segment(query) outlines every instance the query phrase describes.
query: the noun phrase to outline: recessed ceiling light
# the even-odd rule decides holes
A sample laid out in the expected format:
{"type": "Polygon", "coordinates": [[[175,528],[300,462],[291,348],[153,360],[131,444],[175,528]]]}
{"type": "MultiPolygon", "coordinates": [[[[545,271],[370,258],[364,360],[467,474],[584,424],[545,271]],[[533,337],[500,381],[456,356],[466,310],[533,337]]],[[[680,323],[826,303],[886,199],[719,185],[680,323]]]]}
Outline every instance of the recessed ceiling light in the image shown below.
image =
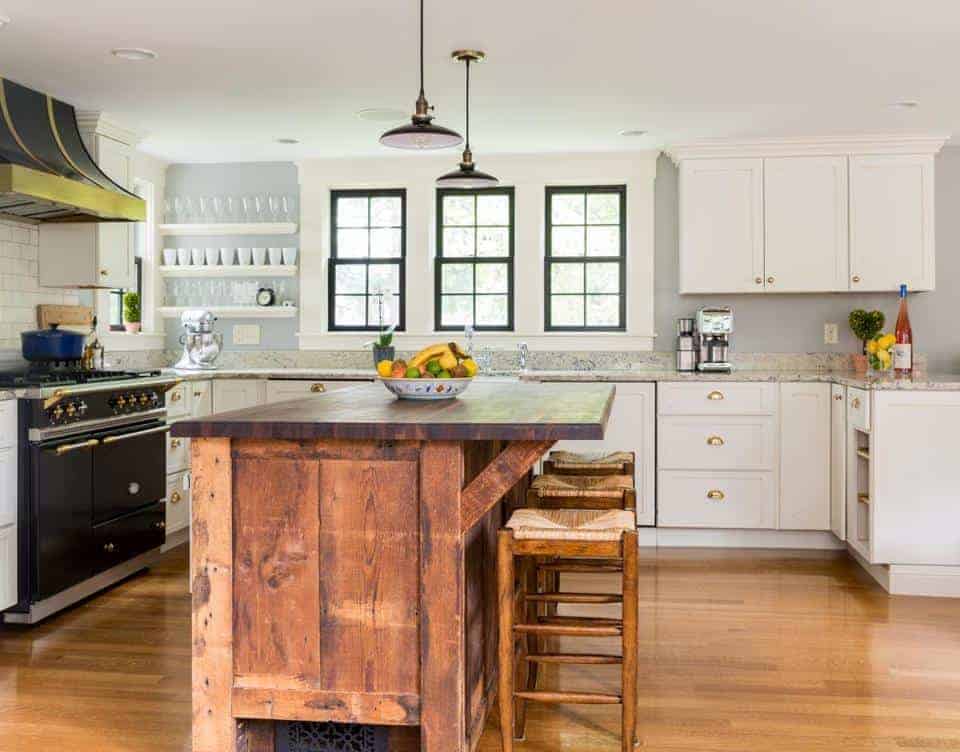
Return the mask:
{"type": "Polygon", "coordinates": [[[111,54],[116,57],[129,60],[140,61],[153,60],[157,58],[158,54],[151,50],[143,48],[116,48],[111,50],[111,54]]]}
{"type": "Polygon", "coordinates": [[[627,129],[619,131],[619,135],[623,137],[637,137],[646,135],[647,131],[639,129],[627,129]]]}
{"type": "Polygon", "coordinates": [[[11,20],[8,16],[0,15],[0,30],[10,24],[11,20]]]}
{"type": "Polygon", "coordinates": [[[357,118],[362,120],[376,122],[401,122],[408,118],[409,114],[403,110],[387,108],[368,108],[359,110],[355,113],[357,118]]]}
{"type": "Polygon", "coordinates": [[[904,100],[900,101],[894,102],[889,105],[891,108],[903,110],[911,110],[915,109],[919,107],[919,102],[912,100],[904,100]]]}
{"type": "Polygon", "coordinates": [[[292,138],[278,138],[274,141],[279,144],[289,145],[298,144],[300,140],[292,138]]]}

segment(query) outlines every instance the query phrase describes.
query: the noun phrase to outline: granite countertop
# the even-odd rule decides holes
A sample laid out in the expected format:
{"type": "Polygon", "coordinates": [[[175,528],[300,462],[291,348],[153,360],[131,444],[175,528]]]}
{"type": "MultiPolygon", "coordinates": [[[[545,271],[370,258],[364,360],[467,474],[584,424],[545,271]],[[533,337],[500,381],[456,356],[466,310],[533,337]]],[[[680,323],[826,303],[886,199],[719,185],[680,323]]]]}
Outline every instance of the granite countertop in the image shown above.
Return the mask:
{"type": "Polygon", "coordinates": [[[0,390],[0,401],[4,401],[18,398],[17,396],[13,391],[8,391],[0,390]]]}
{"type": "Polygon", "coordinates": [[[166,368],[160,370],[165,375],[175,375],[188,380],[200,380],[214,378],[228,378],[235,379],[250,378],[257,379],[270,378],[293,379],[362,380],[373,381],[376,375],[373,369],[347,368],[305,368],[277,367],[269,368],[262,367],[258,368],[219,368],[207,371],[166,368]]]}

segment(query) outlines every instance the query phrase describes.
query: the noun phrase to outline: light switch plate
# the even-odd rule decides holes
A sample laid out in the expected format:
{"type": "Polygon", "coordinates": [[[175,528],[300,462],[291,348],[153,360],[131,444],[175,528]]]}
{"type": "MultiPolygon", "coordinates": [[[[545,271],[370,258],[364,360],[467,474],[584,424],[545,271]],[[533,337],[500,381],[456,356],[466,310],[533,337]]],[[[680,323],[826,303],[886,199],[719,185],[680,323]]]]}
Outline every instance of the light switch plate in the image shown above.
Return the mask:
{"type": "Polygon", "coordinates": [[[838,344],[838,325],[835,323],[824,323],[824,344],[838,344]]]}
{"type": "Polygon", "coordinates": [[[233,344],[240,345],[259,345],[261,338],[261,328],[259,325],[251,324],[249,325],[234,325],[232,338],[233,344]]]}

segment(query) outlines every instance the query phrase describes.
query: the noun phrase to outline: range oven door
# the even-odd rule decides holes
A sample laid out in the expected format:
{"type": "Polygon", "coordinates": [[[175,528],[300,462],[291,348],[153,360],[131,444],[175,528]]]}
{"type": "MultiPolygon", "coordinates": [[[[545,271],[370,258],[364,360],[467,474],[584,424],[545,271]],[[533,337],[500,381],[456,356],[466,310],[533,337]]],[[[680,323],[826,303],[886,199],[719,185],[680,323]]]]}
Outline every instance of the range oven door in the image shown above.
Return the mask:
{"type": "Polygon", "coordinates": [[[142,509],[163,499],[166,492],[166,444],[165,437],[170,428],[158,420],[108,432],[98,433],[93,437],[100,442],[93,450],[93,501],[92,524],[98,525],[142,509]]]}

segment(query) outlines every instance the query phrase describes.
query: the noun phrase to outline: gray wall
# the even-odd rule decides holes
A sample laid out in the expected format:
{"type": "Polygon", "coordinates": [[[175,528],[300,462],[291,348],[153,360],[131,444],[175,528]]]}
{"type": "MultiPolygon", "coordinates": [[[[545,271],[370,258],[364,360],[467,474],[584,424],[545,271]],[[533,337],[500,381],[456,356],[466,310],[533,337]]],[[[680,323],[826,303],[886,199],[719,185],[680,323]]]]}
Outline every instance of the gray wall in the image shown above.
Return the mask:
{"type": "MultiPolygon", "coordinates": [[[[678,225],[677,168],[663,155],[658,162],[656,192],[655,234],[656,238],[655,281],[656,350],[672,349],[676,318],[691,314],[701,305],[726,303],[733,307],[735,316],[734,349],[743,352],[856,352],[858,345],[846,323],[849,312],[855,308],[879,309],[887,315],[887,328],[892,329],[896,319],[898,300],[895,294],[836,293],[832,294],[678,295],[678,225]],[[823,327],[828,321],[840,326],[839,345],[824,345],[823,327]]],[[[927,354],[929,371],[960,371],[960,331],[951,326],[953,306],[960,301],[960,256],[956,251],[960,238],[960,147],[944,148],[936,160],[936,244],[937,250],[936,291],[912,295],[909,300],[911,321],[917,352],[927,354]]]]}
{"type": "MultiPolygon", "coordinates": [[[[245,195],[265,193],[299,195],[298,174],[294,163],[179,164],[170,166],[167,173],[165,191],[168,198],[175,196],[245,195]]],[[[252,319],[229,319],[217,321],[217,330],[224,334],[224,348],[228,350],[297,350],[298,318],[282,319],[252,319]],[[232,343],[233,328],[234,324],[259,324],[261,328],[261,344],[257,346],[239,346],[232,343]]],[[[167,237],[164,242],[167,247],[248,247],[299,246],[299,235],[287,236],[167,237]]],[[[179,320],[171,319],[166,322],[167,349],[177,349],[180,330],[179,320]]],[[[285,278],[289,297],[299,301],[297,278],[285,278]]],[[[272,286],[270,278],[256,280],[263,286],[272,286]]]]}

